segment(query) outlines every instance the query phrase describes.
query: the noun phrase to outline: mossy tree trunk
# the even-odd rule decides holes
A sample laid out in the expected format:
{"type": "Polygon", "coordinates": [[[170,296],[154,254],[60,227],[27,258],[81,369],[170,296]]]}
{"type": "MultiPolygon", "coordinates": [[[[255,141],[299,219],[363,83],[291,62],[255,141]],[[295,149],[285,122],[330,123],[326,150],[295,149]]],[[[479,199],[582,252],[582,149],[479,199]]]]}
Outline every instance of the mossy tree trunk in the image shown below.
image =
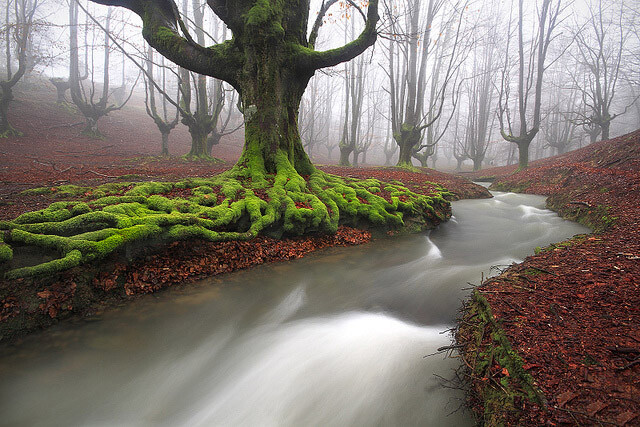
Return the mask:
{"type": "Polygon", "coordinates": [[[275,3],[267,0],[237,0],[231,8],[225,0],[210,0],[206,3],[233,33],[233,39],[208,48],[200,45],[190,36],[173,0],[161,2],[149,0],[94,0],[98,3],[125,7],[137,13],[143,19],[143,37],[159,52],[186,69],[223,80],[232,85],[240,93],[245,121],[245,146],[238,165],[248,165],[253,173],[273,173],[283,167],[293,167],[299,174],[307,174],[314,169],[302,146],[296,122],[300,100],[309,80],[317,69],[336,65],[354,58],[375,42],[377,35],[375,27],[378,20],[378,0],[371,1],[368,8],[365,26],[358,38],[340,48],[319,52],[313,49],[326,12],[337,1],[331,0],[324,3],[308,36],[309,4],[298,0],[283,0],[275,3]]]}
{"type": "Polygon", "coordinates": [[[412,166],[412,162],[411,159],[414,152],[415,148],[419,146],[424,128],[407,124],[403,124],[399,132],[395,133],[394,138],[399,148],[399,156],[397,166],[412,166]]]}

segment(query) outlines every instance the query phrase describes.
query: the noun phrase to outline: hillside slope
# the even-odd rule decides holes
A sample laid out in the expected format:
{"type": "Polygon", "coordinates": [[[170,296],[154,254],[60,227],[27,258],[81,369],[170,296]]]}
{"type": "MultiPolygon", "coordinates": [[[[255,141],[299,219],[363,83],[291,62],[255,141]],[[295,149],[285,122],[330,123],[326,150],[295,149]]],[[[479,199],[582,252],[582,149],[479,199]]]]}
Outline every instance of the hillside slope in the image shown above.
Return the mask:
{"type": "Polygon", "coordinates": [[[530,168],[509,175],[503,169],[483,171],[497,177],[490,189],[549,195],[547,205],[565,217],[579,221],[594,229],[594,235],[580,236],[539,250],[522,263],[511,267],[499,276],[485,281],[474,293],[471,301],[466,305],[458,336],[473,384],[473,404],[481,420],[488,425],[640,425],[640,130],[559,156],[532,163],[530,168]]]}

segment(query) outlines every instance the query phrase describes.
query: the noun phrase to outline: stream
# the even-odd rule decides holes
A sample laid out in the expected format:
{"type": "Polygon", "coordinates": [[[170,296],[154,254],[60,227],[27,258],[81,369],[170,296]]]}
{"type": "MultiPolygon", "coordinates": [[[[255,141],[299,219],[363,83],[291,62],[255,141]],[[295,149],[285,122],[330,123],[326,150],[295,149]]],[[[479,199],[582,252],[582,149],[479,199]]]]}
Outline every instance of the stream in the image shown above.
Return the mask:
{"type": "Polygon", "coordinates": [[[465,398],[461,391],[443,387],[443,380],[452,378],[460,360],[439,355],[423,357],[450,343],[448,329],[452,327],[462,300],[469,294],[469,285],[507,265],[522,260],[536,248],[589,230],[544,209],[544,197],[496,192],[493,199],[457,201],[453,205],[454,218],[430,233],[382,239],[356,247],[327,249],[295,261],[267,265],[214,278],[147,297],[105,313],[98,321],[67,322],[0,349],[0,426],[368,426],[473,426],[472,415],[461,406],[465,398]]]}

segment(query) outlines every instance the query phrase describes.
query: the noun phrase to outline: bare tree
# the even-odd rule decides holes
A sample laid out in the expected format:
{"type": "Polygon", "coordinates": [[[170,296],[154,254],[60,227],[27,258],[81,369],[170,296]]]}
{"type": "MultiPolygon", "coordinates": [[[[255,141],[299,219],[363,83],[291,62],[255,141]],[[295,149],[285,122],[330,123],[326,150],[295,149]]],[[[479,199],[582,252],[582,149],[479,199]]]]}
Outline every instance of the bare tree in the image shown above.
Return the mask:
{"type": "Polygon", "coordinates": [[[529,158],[529,146],[540,130],[542,94],[544,73],[548,66],[545,62],[550,44],[555,38],[554,31],[560,23],[560,16],[563,11],[560,0],[556,1],[554,6],[554,0],[543,0],[537,14],[537,34],[530,44],[526,42],[524,36],[524,0],[518,0],[518,18],[517,22],[518,44],[517,77],[518,75],[516,108],[518,121],[513,124],[510,109],[510,72],[509,44],[511,33],[511,21],[509,25],[508,38],[499,96],[499,115],[500,129],[503,139],[516,145],[518,149],[519,169],[528,168],[529,158]],[[529,117],[532,102],[533,114],[529,117]],[[525,52],[525,45],[529,46],[528,52],[525,52]]]}
{"type": "Polygon", "coordinates": [[[400,18],[392,5],[386,3],[386,14],[391,26],[391,34],[388,53],[388,61],[389,95],[391,99],[391,119],[393,136],[399,147],[398,166],[410,166],[412,156],[421,145],[424,135],[424,130],[433,124],[442,114],[447,86],[454,77],[460,64],[459,49],[460,34],[466,5],[457,1],[452,7],[451,19],[444,20],[443,27],[449,27],[458,19],[452,46],[443,75],[439,77],[436,94],[431,94],[429,106],[425,106],[425,95],[428,79],[427,72],[429,60],[441,35],[432,39],[432,31],[437,15],[444,10],[447,3],[443,0],[429,0],[424,11],[419,0],[408,0],[404,16],[400,18]]]}
{"type": "MultiPolygon", "coordinates": [[[[351,164],[349,159],[352,153],[356,156],[356,152],[359,137],[364,96],[365,68],[365,58],[362,54],[354,61],[349,62],[345,64],[345,111],[342,136],[339,143],[340,155],[339,165],[346,166],[350,166],[351,164]]],[[[355,21],[351,19],[351,37],[353,37],[355,30],[355,21]]],[[[345,28],[345,40],[347,40],[347,28],[345,28]]]]}
{"type": "Polygon", "coordinates": [[[92,137],[101,137],[101,133],[98,128],[98,120],[113,111],[121,109],[131,97],[131,92],[125,101],[119,105],[111,104],[109,100],[111,94],[109,90],[110,80],[110,70],[109,66],[111,53],[110,39],[110,29],[112,10],[108,11],[104,24],[101,28],[104,32],[102,84],[100,96],[98,98],[96,84],[93,74],[94,68],[90,67],[91,73],[86,85],[82,83],[79,72],[78,25],[79,0],[71,0],[69,7],[70,37],[70,92],[72,101],[85,118],[86,124],[83,133],[92,137]]]}
{"type": "MultiPolygon", "coordinates": [[[[172,119],[169,118],[169,111],[167,99],[167,87],[166,68],[164,65],[164,56],[162,60],[159,79],[162,90],[161,104],[162,108],[161,113],[159,113],[156,105],[156,92],[155,87],[158,83],[154,76],[153,50],[150,45],[147,50],[146,65],[147,69],[145,75],[145,108],[147,113],[153,120],[161,134],[161,156],[169,156],[168,142],[170,132],[175,128],[179,121],[180,113],[179,108],[175,107],[175,113],[172,119]]],[[[180,99],[180,83],[178,80],[175,100],[171,103],[174,105],[179,105],[180,99]]]]}
{"type": "Polygon", "coordinates": [[[0,79],[0,137],[20,136],[21,132],[13,128],[10,123],[7,115],[10,103],[14,98],[13,90],[15,86],[26,73],[28,66],[28,60],[27,53],[33,28],[34,16],[39,5],[39,0],[7,0],[5,8],[5,22],[4,35],[6,58],[6,79],[0,79]],[[13,72],[13,56],[14,52],[19,66],[13,72]]]}
{"type": "Polygon", "coordinates": [[[480,170],[484,161],[491,137],[493,122],[489,120],[493,116],[493,85],[495,49],[495,38],[481,47],[474,49],[472,72],[472,76],[467,85],[467,91],[468,109],[464,149],[467,158],[473,161],[473,171],[480,170]]]}
{"type": "Polygon", "coordinates": [[[611,122],[625,112],[635,102],[635,98],[617,113],[611,111],[613,103],[616,97],[621,75],[625,45],[628,36],[623,24],[624,7],[621,3],[618,9],[609,17],[605,16],[607,7],[615,7],[616,3],[609,3],[603,6],[602,0],[597,0],[596,5],[589,4],[590,17],[586,25],[576,30],[575,36],[577,49],[576,57],[581,75],[572,74],[575,87],[581,94],[582,99],[586,112],[580,115],[580,121],[590,132],[592,143],[599,133],[602,140],[609,139],[611,122]]]}

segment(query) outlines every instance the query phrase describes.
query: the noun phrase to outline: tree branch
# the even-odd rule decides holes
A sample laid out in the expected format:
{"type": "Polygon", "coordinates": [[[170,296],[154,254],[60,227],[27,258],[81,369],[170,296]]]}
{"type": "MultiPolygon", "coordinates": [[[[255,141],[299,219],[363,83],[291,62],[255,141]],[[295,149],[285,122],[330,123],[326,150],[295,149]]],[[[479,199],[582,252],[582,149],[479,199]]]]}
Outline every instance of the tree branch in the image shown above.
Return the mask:
{"type": "Polygon", "coordinates": [[[112,6],[119,6],[129,9],[141,17],[143,22],[143,36],[148,43],[164,56],[178,65],[189,69],[197,73],[213,77],[227,82],[238,90],[237,74],[242,70],[243,57],[241,53],[230,40],[211,47],[204,47],[194,42],[187,32],[173,0],[90,0],[96,3],[112,6]],[[184,35],[179,34],[179,27],[184,35]]]}
{"type": "Polygon", "coordinates": [[[313,71],[322,68],[334,66],[352,59],[364,52],[367,48],[375,43],[377,36],[376,25],[379,19],[378,8],[378,0],[371,0],[368,7],[367,16],[365,27],[357,39],[339,48],[321,52],[319,52],[301,46],[297,46],[297,56],[296,60],[300,69],[308,71],[313,71]]]}

